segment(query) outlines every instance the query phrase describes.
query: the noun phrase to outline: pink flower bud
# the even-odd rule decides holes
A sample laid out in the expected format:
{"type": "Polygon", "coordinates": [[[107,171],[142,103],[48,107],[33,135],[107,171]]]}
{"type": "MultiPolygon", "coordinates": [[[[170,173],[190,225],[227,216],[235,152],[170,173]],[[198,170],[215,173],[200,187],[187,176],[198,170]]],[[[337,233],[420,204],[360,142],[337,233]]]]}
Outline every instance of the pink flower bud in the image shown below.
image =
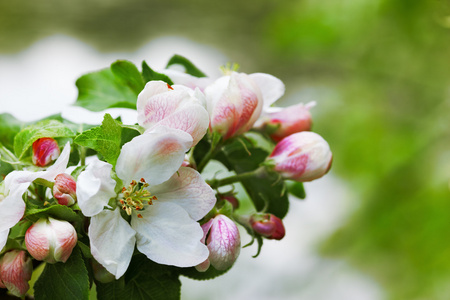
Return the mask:
{"type": "Polygon", "coordinates": [[[309,103],[305,105],[301,103],[299,104],[280,109],[274,112],[270,112],[261,118],[261,121],[259,127],[266,131],[273,140],[277,142],[281,141],[284,138],[296,132],[307,131],[311,130],[312,118],[309,110],[315,103],[309,103]]]}
{"type": "Polygon", "coordinates": [[[3,286],[1,287],[6,287],[10,293],[18,297],[23,297],[29,289],[29,285],[28,282],[31,278],[33,266],[32,265],[32,261],[25,251],[19,250],[13,250],[8,252],[4,255],[0,261],[0,280],[3,286]]]}
{"type": "Polygon", "coordinates": [[[42,218],[30,227],[28,229],[25,235],[25,243],[28,251],[33,258],[44,261],[48,263],[66,262],[77,242],[77,234],[73,226],[68,221],[62,221],[51,218],[46,219],[42,218]]]}
{"type": "Polygon", "coordinates": [[[253,230],[257,233],[269,239],[273,239],[280,240],[285,236],[285,229],[281,219],[271,214],[254,214],[250,219],[250,224],[253,230]]]}
{"type": "Polygon", "coordinates": [[[240,237],[238,229],[235,223],[230,219],[224,215],[219,215],[202,225],[204,232],[203,242],[206,238],[206,244],[210,252],[209,258],[204,262],[196,267],[198,271],[206,271],[210,263],[216,270],[225,270],[232,266],[239,254],[240,250],[240,237]]]}
{"type": "Polygon", "coordinates": [[[54,139],[50,138],[40,138],[33,143],[32,147],[33,151],[32,160],[36,166],[43,167],[47,165],[58,158],[60,154],[60,150],[58,144],[54,139]]]}
{"type": "Polygon", "coordinates": [[[207,107],[210,114],[210,127],[211,131],[220,133],[224,140],[236,135],[242,134],[250,129],[259,117],[261,113],[263,105],[263,100],[261,91],[258,86],[247,74],[232,72],[230,76],[223,76],[210,85],[205,90],[205,94],[207,102],[207,107]]]}
{"type": "Polygon", "coordinates": [[[268,162],[274,164],[274,170],[280,173],[284,178],[299,181],[299,182],[310,181],[321,177],[328,172],[331,166],[332,156],[328,143],[318,134],[311,132],[305,131],[290,135],[279,142],[274,149],[272,153],[268,158],[268,162]]]}
{"type": "Polygon", "coordinates": [[[67,174],[63,173],[55,176],[55,182],[53,188],[53,194],[56,199],[60,205],[70,206],[76,203],[76,183],[74,178],[67,174]]]}

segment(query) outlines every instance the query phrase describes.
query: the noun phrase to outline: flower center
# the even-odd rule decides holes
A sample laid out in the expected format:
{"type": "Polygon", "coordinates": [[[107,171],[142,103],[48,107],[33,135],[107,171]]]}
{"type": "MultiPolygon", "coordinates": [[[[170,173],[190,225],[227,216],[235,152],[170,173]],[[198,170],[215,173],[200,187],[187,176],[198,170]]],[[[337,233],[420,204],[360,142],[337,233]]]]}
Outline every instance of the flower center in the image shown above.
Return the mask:
{"type": "MultiPolygon", "coordinates": [[[[146,205],[152,205],[153,200],[157,200],[157,197],[153,195],[145,188],[149,186],[142,177],[140,182],[132,181],[128,187],[123,187],[122,192],[119,196],[119,202],[123,210],[125,210],[128,215],[131,215],[133,210],[140,211],[144,210],[146,205]]],[[[138,218],[142,218],[142,214],[137,213],[138,218]]]]}

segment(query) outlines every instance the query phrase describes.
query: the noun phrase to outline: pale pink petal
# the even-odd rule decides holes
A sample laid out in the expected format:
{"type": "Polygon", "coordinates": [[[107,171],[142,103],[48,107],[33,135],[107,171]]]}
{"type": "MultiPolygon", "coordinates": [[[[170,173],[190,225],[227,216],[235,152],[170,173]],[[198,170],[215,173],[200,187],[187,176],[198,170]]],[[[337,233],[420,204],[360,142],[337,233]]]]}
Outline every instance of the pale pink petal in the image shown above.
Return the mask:
{"type": "Polygon", "coordinates": [[[8,239],[9,231],[9,229],[1,231],[0,232],[0,251],[2,251],[4,246],[5,246],[8,239]]]}
{"type": "Polygon", "coordinates": [[[141,212],[143,218],[138,218],[133,214],[131,224],[136,231],[137,245],[138,250],[156,263],[181,267],[189,267],[197,265],[205,261],[208,257],[209,253],[207,248],[201,241],[203,235],[203,231],[199,224],[190,218],[186,211],[178,205],[171,203],[154,201],[153,204],[141,212]]]}
{"type": "Polygon", "coordinates": [[[169,202],[177,204],[187,211],[191,218],[195,220],[198,220],[205,216],[214,206],[216,202],[215,193],[196,170],[186,167],[181,167],[169,180],[159,185],[150,187],[151,193],[158,197],[158,202],[169,202]]]}
{"type": "Polygon", "coordinates": [[[249,75],[249,76],[258,86],[262,93],[264,104],[264,108],[268,107],[271,105],[284,95],[285,91],[285,86],[283,82],[279,79],[271,75],[263,73],[254,73],[249,75]]]}
{"type": "Polygon", "coordinates": [[[111,177],[112,165],[97,159],[91,162],[83,172],[78,176],[77,183],[77,189],[76,191],[78,203],[82,211],[85,216],[92,216],[101,212],[105,206],[108,207],[109,199],[116,196],[114,190],[116,183],[111,177]]]}
{"type": "Polygon", "coordinates": [[[11,188],[8,195],[6,196],[0,194],[0,231],[6,231],[12,227],[16,224],[22,219],[25,209],[25,204],[22,198],[22,196],[29,187],[30,183],[23,183],[21,184],[14,184],[11,188]]]}
{"type": "Polygon", "coordinates": [[[127,222],[121,217],[119,207],[113,211],[106,210],[91,218],[91,222],[89,228],[89,233],[91,252],[94,257],[105,269],[116,277],[116,279],[120,278],[126,271],[131,260],[134,249],[135,241],[135,232],[127,222]]]}
{"type": "Polygon", "coordinates": [[[185,154],[192,145],[192,136],[183,131],[162,126],[159,126],[153,130],[147,131],[143,134],[134,138],[123,146],[116,165],[116,170],[118,177],[124,181],[124,185],[128,185],[133,180],[139,181],[142,177],[151,185],[159,184],[167,180],[176,172],[183,162],[185,154]]]}

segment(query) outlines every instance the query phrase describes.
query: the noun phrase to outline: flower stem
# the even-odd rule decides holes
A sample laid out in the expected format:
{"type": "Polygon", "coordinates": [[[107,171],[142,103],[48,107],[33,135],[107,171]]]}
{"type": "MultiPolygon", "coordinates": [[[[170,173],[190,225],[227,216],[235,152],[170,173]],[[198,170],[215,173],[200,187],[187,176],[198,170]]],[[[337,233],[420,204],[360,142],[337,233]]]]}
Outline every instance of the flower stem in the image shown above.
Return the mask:
{"type": "Polygon", "coordinates": [[[220,135],[216,133],[212,134],[211,142],[211,146],[207,153],[205,155],[197,166],[197,170],[200,174],[201,173],[208,163],[217,153],[221,148],[223,144],[222,145],[222,140],[220,135]]]}
{"type": "Polygon", "coordinates": [[[207,181],[210,186],[214,189],[227,185],[242,181],[243,180],[251,178],[259,177],[265,173],[265,167],[263,166],[251,171],[242,173],[221,179],[214,179],[207,181]]]}

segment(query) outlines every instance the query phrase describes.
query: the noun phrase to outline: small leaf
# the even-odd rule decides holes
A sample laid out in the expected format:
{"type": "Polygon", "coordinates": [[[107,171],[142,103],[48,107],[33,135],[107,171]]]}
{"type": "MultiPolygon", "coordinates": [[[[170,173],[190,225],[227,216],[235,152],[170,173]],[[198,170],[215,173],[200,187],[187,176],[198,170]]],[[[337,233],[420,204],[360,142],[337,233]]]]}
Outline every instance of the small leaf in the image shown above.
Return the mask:
{"type": "Polygon", "coordinates": [[[14,144],[14,138],[17,133],[24,127],[26,126],[26,123],[20,121],[15,118],[10,114],[6,113],[2,114],[0,114],[0,143],[10,150],[13,150],[14,144]]]}
{"type": "Polygon", "coordinates": [[[77,136],[74,140],[75,143],[82,146],[93,149],[102,155],[106,161],[115,166],[118,157],[120,153],[122,128],[119,122],[115,121],[109,114],[105,114],[104,119],[101,126],[90,129],[77,136]]]}
{"type": "Polygon", "coordinates": [[[89,279],[87,270],[79,248],[75,247],[66,263],[61,262],[53,264],[49,264],[47,263],[44,270],[34,286],[36,300],[60,299],[69,300],[85,300],[89,299],[89,279]]]}
{"type": "Polygon", "coordinates": [[[153,71],[147,64],[144,60],[142,63],[142,75],[144,79],[146,82],[150,81],[159,80],[163,81],[170,85],[171,85],[175,84],[173,82],[167,75],[153,71]]]}
{"type": "Polygon", "coordinates": [[[166,67],[167,68],[172,65],[176,64],[181,65],[185,68],[186,73],[196,77],[206,77],[206,75],[200,70],[190,61],[186,58],[182,56],[178,55],[174,55],[169,61],[166,67]]]}
{"type": "Polygon", "coordinates": [[[119,81],[123,84],[127,86],[137,95],[141,92],[145,85],[144,81],[139,71],[136,66],[132,63],[128,61],[124,60],[118,60],[111,65],[111,69],[113,73],[119,81]]]}
{"type": "Polygon", "coordinates": [[[80,106],[92,111],[100,111],[114,107],[119,107],[135,109],[137,100],[135,91],[128,85],[124,85],[122,81],[115,76],[110,67],[99,71],[87,74],[82,76],[75,82],[78,89],[78,97],[75,105],[80,106]]]}
{"type": "Polygon", "coordinates": [[[71,208],[63,205],[56,204],[48,207],[42,208],[37,207],[27,203],[27,207],[24,215],[26,219],[30,221],[35,222],[41,218],[50,216],[57,219],[72,222],[81,221],[80,216],[75,213],[71,208]]]}
{"type": "Polygon", "coordinates": [[[16,156],[21,159],[26,152],[32,145],[37,139],[47,137],[53,138],[62,137],[72,137],[76,134],[68,127],[59,121],[55,120],[44,120],[35,124],[28,126],[23,129],[15,136],[14,143],[14,151],[16,156]]]}

